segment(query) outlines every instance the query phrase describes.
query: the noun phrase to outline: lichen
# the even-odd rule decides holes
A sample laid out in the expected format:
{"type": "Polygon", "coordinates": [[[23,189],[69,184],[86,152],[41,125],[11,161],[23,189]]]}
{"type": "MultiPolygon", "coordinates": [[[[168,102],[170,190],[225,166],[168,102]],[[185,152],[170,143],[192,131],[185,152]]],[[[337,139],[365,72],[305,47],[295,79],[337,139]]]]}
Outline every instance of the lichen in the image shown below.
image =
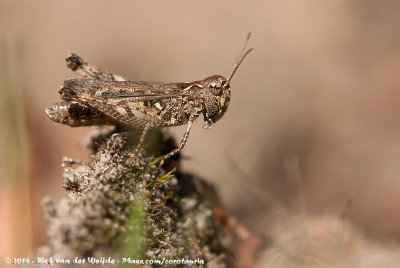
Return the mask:
{"type": "Polygon", "coordinates": [[[69,194],[69,198],[63,198],[57,205],[48,198],[42,200],[48,225],[49,244],[40,249],[41,255],[62,258],[113,256],[118,258],[157,259],[167,258],[172,259],[201,259],[207,262],[214,260],[215,267],[225,267],[228,258],[230,242],[223,225],[218,220],[213,211],[215,204],[214,189],[203,181],[192,175],[173,170],[169,172],[160,171],[156,166],[157,158],[147,155],[144,149],[136,151],[126,144],[127,139],[125,135],[117,133],[108,138],[87,164],[74,167],[78,162],[64,158],[64,187],[69,194]]]}

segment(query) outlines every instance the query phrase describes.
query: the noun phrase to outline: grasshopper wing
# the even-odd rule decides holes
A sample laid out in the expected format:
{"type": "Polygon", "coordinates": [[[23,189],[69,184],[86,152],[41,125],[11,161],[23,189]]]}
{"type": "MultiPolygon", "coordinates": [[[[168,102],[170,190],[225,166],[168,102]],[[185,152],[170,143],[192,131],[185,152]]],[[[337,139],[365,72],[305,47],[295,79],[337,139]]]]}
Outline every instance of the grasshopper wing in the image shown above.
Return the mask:
{"type": "Polygon", "coordinates": [[[147,125],[154,126],[160,125],[160,118],[155,111],[146,106],[145,102],[157,101],[165,99],[182,98],[185,94],[182,88],[183,84],[155,82],[110,81],[105,81],[82,79],[72,79],[64,81],[64,86],[60,89],[61,99],[69,102],[74,101],[85,105],[111,118],[120,124],[138,128],[142,128],[147,125]]]}

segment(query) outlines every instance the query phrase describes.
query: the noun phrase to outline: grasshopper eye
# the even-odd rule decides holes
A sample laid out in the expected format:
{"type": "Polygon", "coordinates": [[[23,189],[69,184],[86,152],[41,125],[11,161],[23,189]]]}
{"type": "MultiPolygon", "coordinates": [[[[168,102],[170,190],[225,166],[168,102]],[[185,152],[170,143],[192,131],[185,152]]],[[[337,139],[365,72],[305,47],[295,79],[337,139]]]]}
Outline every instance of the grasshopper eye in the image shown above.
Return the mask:
{"type": "Polygon", "coordinates": [[[209,84],[212,94],[218,96],[222,95],[223,90],[223,86],[222,86],[221,82],[212,82],[211,84],[210,82],[210,86],[209,84]]]}
{"type": "Polygon", "coordinates": [[[213,82],[212,83],[211,82],[209,86],[211,87],[209,88],[217,88],[218,86],[217,82],[213,82]]]}

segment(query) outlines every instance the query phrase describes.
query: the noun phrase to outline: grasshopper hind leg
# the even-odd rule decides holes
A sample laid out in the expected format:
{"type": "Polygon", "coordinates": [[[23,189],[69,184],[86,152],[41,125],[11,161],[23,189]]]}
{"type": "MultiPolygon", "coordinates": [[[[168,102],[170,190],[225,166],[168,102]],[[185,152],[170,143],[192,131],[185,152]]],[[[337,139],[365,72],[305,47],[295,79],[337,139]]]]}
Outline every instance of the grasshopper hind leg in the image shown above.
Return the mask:
{"type": "Polygon", "coordinates": [[[145,137],[147,133],[150,128],[150,124],[146,124],[141,134],[139,141],[136,146],[136,148],[133,153],[133,156],[136,156],[141,148],[144,142],[145,137]]]}

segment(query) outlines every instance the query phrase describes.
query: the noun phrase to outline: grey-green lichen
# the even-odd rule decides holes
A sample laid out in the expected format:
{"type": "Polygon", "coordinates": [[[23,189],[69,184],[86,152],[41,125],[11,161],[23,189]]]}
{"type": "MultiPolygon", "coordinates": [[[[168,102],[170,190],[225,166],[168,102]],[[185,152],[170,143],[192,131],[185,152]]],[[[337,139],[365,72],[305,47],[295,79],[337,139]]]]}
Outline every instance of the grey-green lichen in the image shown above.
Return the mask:
{"type": "Polygon", "coordinates": [[[112,135],[92,157],[87,165],[81,165],[74,169],[75,162],[69,159],[64,159],[64,187],[69,194],[69,198],[64,198],[56,205],[48,198],[42,200],[48,225],[49,244],[40,250],[42,256],[51,256],[57,258],[68,258],[98,256],[114,256],[118,258],[157,259],[167,258],[172,259],[186,258],[191,259],[200,259],[217,267],[225,267],[228,263],[230,240],[226,234],[223,226],[214,215],[213,210],[215,203],[213,188],[194,176],[177,171],[164,173],[160,172],[155,165],[156,161],[154,157],[145,155],[145,150],[136,151],[126,145],[126,135],[116,133],[112,135]]]}

